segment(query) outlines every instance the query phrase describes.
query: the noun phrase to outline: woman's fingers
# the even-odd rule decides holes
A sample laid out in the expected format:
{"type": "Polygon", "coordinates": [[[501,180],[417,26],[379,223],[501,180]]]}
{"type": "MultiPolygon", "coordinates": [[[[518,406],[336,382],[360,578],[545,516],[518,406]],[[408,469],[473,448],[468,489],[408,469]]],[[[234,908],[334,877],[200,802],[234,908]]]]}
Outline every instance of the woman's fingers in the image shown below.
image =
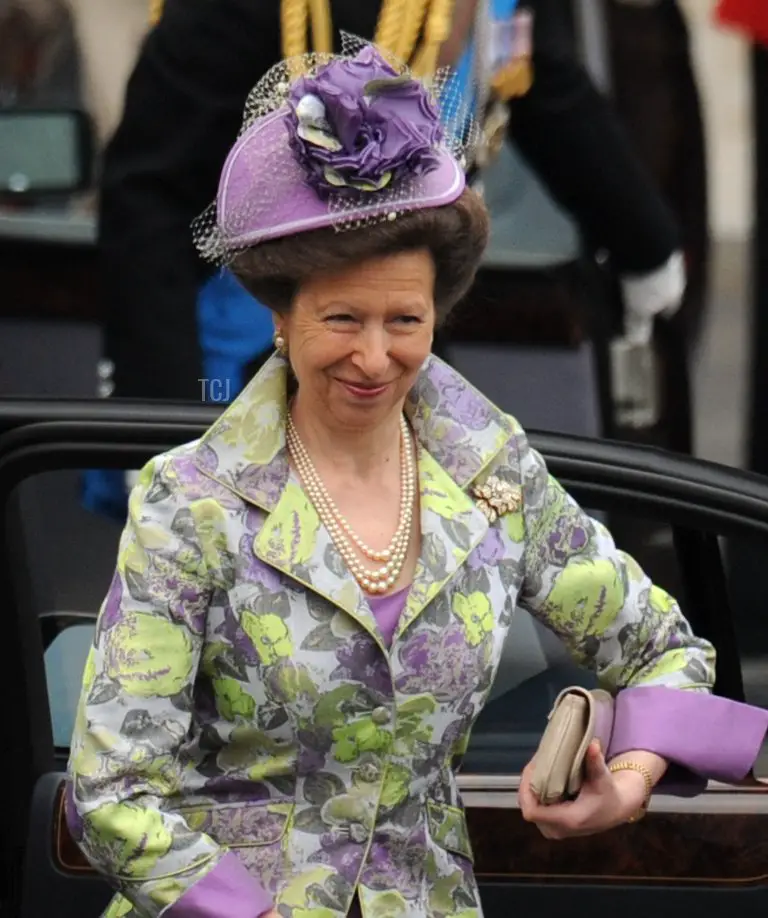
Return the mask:
{"type": "Polygon", "coordinates": [[[599,744],[594,742],[590,747],[587,754],[585,779],[577,800],[545,806],[537,798],[530,785],[530,765],[524,770],[519,790],[519,802],[522,816],[527,821],[535,824],[544,837],[554,840],[591,834],[608,828],[615,824],[615,792],[613,777],[609,771],[599,744]]]}
{"type": "Polygon", "coordinates": [[[593,741],[588,748],[585,763],[585,785],[588,790],[602,791],[607,789],[612,783],[612,777],[606,762],[599,741],[593,741]]]}
{"type": "Polygon", "coordinates": [[[582,796],[573,801],[546,806],[540,803],[528,785],[521,784],[519,795],[520,810],[524,819],[536,825],[545,837],[557,839],[590,831],[589,827],[596,815],[596,811],[599,807],[599,801],[593,796],[582,796]]]}
{"type": "Polygon", "coordinates": [[[541,805],[532,788],[528,776],[528,768],[523,773],[518,793],[518,800],[523,818],[527,821],[533,821],[536,813],[545,808],[541,805]]]}

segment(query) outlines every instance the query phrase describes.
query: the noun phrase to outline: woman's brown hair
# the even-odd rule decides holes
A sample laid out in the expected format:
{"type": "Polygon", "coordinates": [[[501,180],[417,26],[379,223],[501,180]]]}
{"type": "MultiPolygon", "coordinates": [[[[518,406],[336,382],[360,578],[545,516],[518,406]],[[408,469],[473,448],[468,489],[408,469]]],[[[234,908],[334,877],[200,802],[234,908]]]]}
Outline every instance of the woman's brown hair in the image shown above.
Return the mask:
{"type": "Polygon", "coordinates": [[[287,314],[300,286],[310,276],[326,271],[336,271],[368,259],[426,247],[431,253],[436,267],[434,299],[438,323],[443,321],[472,286],[489,234],[489,217],[481,198],[468,187],[456,201],[448,205],[401,214],[393,221],[386,221],[340,232],[332,228],[319,229],[266,242],[245,251],[236,258],[230,267],[242,284],[255,298],[278,314],[287,314]]]}

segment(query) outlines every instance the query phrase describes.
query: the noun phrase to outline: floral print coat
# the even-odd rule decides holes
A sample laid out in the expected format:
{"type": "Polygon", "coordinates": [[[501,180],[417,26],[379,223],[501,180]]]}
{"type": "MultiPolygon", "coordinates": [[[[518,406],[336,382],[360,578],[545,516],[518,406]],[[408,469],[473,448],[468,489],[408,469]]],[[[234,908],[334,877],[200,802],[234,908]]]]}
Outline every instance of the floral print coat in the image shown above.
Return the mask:
{"type": "MultiPolygon", "coordinates": [[[[70,761],[68,823],[87,857],[118,889],[107,915],[253,918],[274,905],[285,918],[341,918],[357,891],[365,918],[476,918],[481,912],[465,818],[452,767],[493,684],[509,625],[519,605],[558,634],[576,660],[595,670],[604,686],[625,693],[663,691],[667,713],[684,696],[706,702],[713,680],[714,648],[694,636],[673,599],[649,581],[634,561],[617,550],[606,528],[586,515],[550,475],[518,425],[435,357],[426,363],[406,407],[418,441],[422,547],[414,581],[390,648],[385,643],[366,599],[344,564],[287,462],[284,433],[287,373],[285,361],[276,355],[203,437],[150,461],[134,489],[113,582],[101,610],[84,677],[70,761]],[[508,510],[492,520],[473,490],[493,476],[505,483],[508,510]]],[[[624,745],[654,748],[654,737],[624,727],[624,745]]],[[[747,771],[752,745],[728,767],[747,771]]],[[[688,751],[664,747],[666,753],[684,759],[688,751]]]]}

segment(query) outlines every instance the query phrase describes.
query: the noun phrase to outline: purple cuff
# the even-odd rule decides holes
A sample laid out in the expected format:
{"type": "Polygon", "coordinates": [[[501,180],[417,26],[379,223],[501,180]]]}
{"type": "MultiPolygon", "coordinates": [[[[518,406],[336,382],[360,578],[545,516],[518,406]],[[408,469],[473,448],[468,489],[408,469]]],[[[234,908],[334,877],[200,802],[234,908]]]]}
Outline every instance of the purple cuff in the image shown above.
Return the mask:
{"type": "Polygon", "coordinates": [[[192,886],[172,905],[163,912],[163,918],[257,918],[273,908],[273,900],[266,890],[247,870],[236,854],[228,851],[210,872],[192,886]]]}
{"type": "Polygon", "coordinates": [[[703,779],[711,779],[729,783],[738,782],[749,774],[759,754],[768,729],[768,711],[718,696],[687,690],[650,686],[626,689],[618,693],[616,700],[614,730],[608,752],[608,759],[635,749],[653,752],[678,767],[670,769],[670,777],[659,786],[660,790],[678,781],[683,769],[703,779]]]}

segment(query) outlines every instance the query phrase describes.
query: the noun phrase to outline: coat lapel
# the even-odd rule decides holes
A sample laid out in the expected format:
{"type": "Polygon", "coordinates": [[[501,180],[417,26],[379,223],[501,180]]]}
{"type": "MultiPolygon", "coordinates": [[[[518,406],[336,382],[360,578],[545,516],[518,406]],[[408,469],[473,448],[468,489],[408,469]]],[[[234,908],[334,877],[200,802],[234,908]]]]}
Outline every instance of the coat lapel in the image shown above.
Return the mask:
{"type": "Polygon", "coordinates": [[[290,474],[276,505],[266,518],[253,542],[254,553],[263,562],[281,571],[316,594],[323,597],[347,613],[375,638],[385,652],[386,648],[375,618],[362,590],[348,569],[319,518],[313,505],[306,496],[295,476],[290,474]]]}
{"type": "Polygon", "coordinates": [[[394,640],[398,639],[457,572],[489,530],[488,520],[465,491],[449,476],[426,450],[422,448],[419,461],[421,540],[422,548],[406,606],[395,631],[394,640]]]}
{"type": "Polygon", "coordinates": [[[276,507],[289,476],[288,458],[285,437],[285,426],[288,407],[287,390],[287,363],[280,358],[272,357],[264,366],[238,397],[223,413],[198,442],[195,457],[196,463],[202,472],[232,490],[245,500],[270,513],[276,507]]]}
{"type": "Polygon", "coordinates": [[[488,520],[469,493],[470,486],[499,453],[514,431],[513,422],[462,377],[437,358],[431,357],[409,396],[406,410],[420,446],[419,472],[421,508],[422,550],[407,604],[395,634],[398,639],[446,585],[484,538],[489,528],[488,520]]]}

